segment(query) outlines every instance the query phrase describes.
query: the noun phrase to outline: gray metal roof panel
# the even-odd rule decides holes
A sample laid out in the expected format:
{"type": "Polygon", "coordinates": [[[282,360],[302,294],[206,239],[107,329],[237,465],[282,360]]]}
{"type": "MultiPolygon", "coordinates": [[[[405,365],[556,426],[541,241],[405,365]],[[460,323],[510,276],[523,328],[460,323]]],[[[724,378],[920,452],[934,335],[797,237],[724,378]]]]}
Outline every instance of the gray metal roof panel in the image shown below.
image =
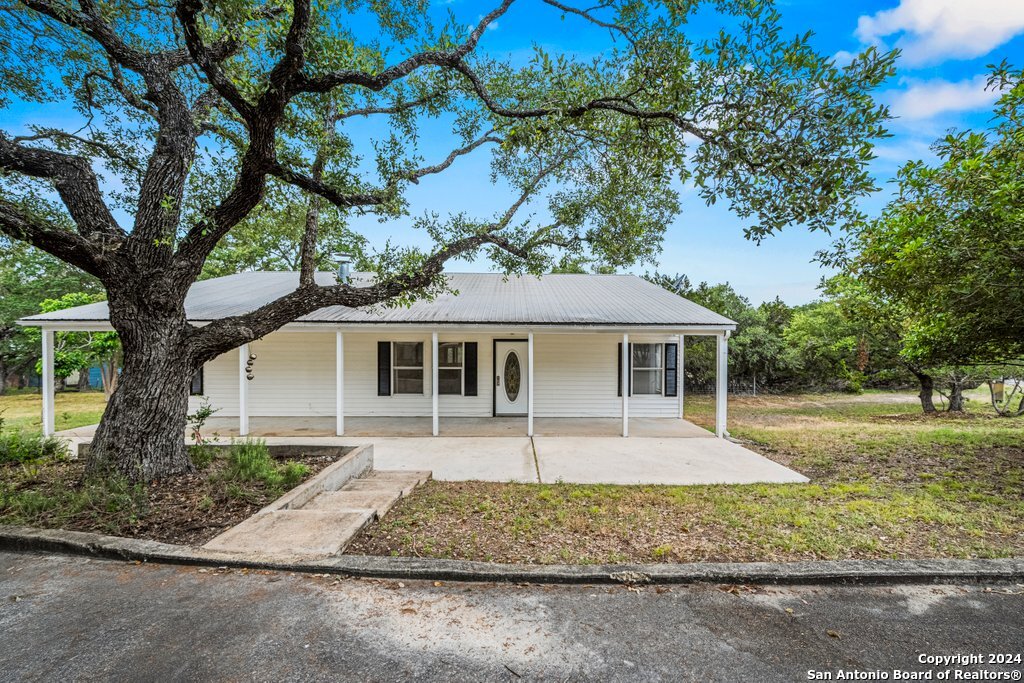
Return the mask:
{"type": "MultiPolygon", "coordinates": [[[[733,321],[634,275],[549,274],[542,276],[505,276],[493,273],[448,273],[449,284],[455,293],[444,293],[430,301],[420,300],[407,307],[352,309],[341,306],[326,307],[300,318],[298,322],[351,324],[368,323],[419,324],[516,324],[561,325],[713,326],[734,325],[733,321]]],[[[189,320],[201,322],[247,313],[295,289],[299,280],[296,272],[246,272],[194,283],[184,305],[189,320]]],[[[22,322],[32,324],[51,322],[105,322],[108,318],[106,302],[26,317],[22,322]]],[[[334,273],[318,273],[316,279],[321,284],[335,283],[334,273]]],[[[353,284],[369,283],[369,274],[353,274],[353,284]]]]}

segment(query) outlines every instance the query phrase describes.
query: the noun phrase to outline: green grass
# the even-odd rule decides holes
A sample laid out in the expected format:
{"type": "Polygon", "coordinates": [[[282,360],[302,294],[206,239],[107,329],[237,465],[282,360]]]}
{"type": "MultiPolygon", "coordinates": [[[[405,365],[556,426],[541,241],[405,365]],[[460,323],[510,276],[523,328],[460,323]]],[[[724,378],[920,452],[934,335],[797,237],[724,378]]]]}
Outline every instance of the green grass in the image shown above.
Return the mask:
{"type": "MultiPolygon", "coordinates": [[[[812,484],[664,487],[505,484],[430,482],[405,500],[353,547],[353,552],[526,562],[717,561],[933,557],[991,557],[1024,555],[1024,419],[996,419],[987,405],[972,400],[967,417],[921,416],[919,405],[889,392],[857,396],[831,395],[740,398],[730,400],[729,431],[752,448],[811,477],[812,484]]],[[[706,427],[713,425],[712,399],[698,396],[687,400],[687,418],[706,427]]]]}
{"type": "MultiPolygon", "coordinates": [[[[101,391],[80,393],[68,391],[55,394],[55,426],[57,430],[69,429],[94,424],[99,421],[106,404],[105,394],[101,391]]],[[[0,416],[5,420],[5,428],[33,432],[41,432],[41,410],[42,406],[40,393],[36,390],[0,395],[0,416]]]]}

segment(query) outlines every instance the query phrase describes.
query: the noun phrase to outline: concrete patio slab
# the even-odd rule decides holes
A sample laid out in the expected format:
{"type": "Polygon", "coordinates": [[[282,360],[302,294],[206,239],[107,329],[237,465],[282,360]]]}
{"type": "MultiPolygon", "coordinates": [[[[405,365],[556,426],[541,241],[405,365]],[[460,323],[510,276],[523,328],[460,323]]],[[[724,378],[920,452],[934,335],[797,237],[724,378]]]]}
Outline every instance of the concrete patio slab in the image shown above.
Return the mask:
{"type": "Polygon", "coordinates": [[[477,438],[440,436],[419,438],[375,438],[367,442],[373,443],[375,467],[384,470],[431,470],[434,479],[455,481],[472,480],[503,482],[538,482],[531,441],[528,437],[495,437],[477,438]]]}
{"type": "Polygon", "coordinates": [[[672,439],[631,437],[627,439],[615,439],[596,437],[536,437],[534,443],[542,483],[564,482],[573,483],[693,485],[698,484],[801,483],[809,481],[806,477],[726,439],[672,439]]]}

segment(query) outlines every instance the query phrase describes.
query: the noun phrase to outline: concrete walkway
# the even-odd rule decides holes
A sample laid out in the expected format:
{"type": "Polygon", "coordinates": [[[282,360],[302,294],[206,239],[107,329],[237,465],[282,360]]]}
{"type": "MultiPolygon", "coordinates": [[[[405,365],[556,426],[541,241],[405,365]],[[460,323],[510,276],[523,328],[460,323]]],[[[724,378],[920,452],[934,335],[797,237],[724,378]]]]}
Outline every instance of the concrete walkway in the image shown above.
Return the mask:
{"type": "Polygon", "coordinates": [[[430,478],[430,471],[374,471],[373,447],[368,445],[343,450],[342,456],[311,478],[286,493],[247,519],[221,533],[203,546],[205,550],[226,553],[237,553],[270,559],[292,558],[305,559],[330,556],[341,552],[370,522],[383,516],[401,498],[410,494],[415,487],[430,478]]]}
{"type": "Polygon", "coordinates": [[[552,437],[514,438],[427,437],[423,438],[373,438],[375,466],[390,470],[431,470],[435,479],[452,481],[475,480],[503,482],[637,484],[688,485],[699,484],[801,483],[809,481],[804,476],[730,441],[712,438],[663,438],[552,437]]]}

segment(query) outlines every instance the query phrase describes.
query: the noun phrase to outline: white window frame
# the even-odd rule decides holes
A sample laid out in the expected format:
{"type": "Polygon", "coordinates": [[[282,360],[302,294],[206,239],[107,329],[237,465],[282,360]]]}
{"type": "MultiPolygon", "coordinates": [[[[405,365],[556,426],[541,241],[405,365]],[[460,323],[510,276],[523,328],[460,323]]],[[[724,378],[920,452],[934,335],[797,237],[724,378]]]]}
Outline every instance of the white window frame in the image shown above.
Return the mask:
{"type": "Polygon", "coordinates": [[[414,341],[391,341],[392,365],[391,371],[392,373],[392,395],[425,395],[427,390],[426,374],[426,348],[424,342],[412,340],[414,341]],[[420,366],[399,366],[397,360],[397,344],[418,344],[421,348],[421,356],[422,360],[420,366]],[[399,370],[419,370],[421,375],[422,389],[418,392],[406,392],[398,391],[398,379],[397,374],[399,370]]]}
{"type": "Polygon", "coordinates": [[[465,342],[441,341],[438,345],[438,365],[439,377],[438,381],[439,385],[438,390],[438,394],[442,396],[465,396],[465,342]],[[445,393],[440,390],[440,371],[445,370],[455,370],[459,370],[460,376],[460,388],[458,393],[445,393]],[[441,347],[447,345],[454,345],[459,347],[460,364],[456,365],[446,365],[442,364],[442,358],[441,347]]]}
{"type": "Polygon", "coordinates": [[[630,374],[631,394],[643,396],[664,396],[665,392],[665,370],[664,366],[665,360],[665,344],[661,343],[641,343],[630,344],[630,374]],[[634,352],[637,346],[653,346],[661,348],[660,355],[660,363],[657,367],[639,366],[635,364],[635,359],[634,352]],[[659,380],[658,384],[660,388],[655,392],[642,392],[637,390],[638,386],[634,373],[639,370],[646,372],[657,371],[659,380]]]}

